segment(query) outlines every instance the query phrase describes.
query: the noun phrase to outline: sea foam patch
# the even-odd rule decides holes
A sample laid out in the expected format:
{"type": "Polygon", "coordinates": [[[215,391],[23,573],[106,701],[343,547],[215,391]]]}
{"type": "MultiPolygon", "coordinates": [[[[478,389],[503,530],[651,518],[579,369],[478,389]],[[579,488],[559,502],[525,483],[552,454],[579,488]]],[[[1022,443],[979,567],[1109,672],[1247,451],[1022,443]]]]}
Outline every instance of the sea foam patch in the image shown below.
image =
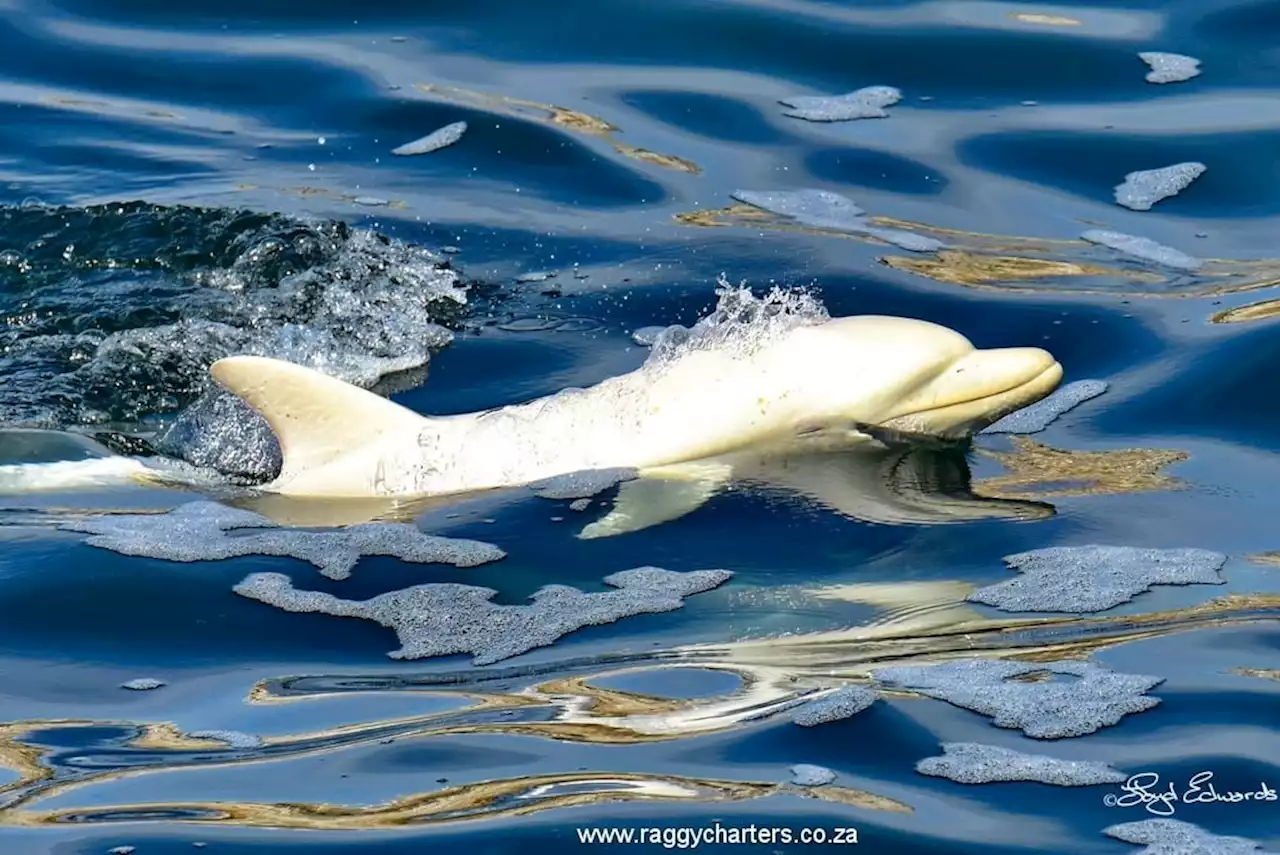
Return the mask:
{"type": "Polygon", "coordinates": [[[1176,195],[1186,188],[1207,170],[1207,166],[1199,162],[1183,162],[1155,169],[1134,171],[1126,174],[1124,181],[1115,187],[1114,196],[1117,204],[1136,211],[1150,210],[1156,203],[1176,195]]]}
{"type": "Polygon", "coordinates": [[[121,684],[121,688],[137,691],[150,691],[166,686],[165,682],[155,678],[135,678],[121,684]]]}
{"type": "Polygon", "coordinates": [[[761,191],[737,190],[730,194],[733,199],[791,219],[801,224],[819,228],[844,229],[860,226],[867,212],[847,197],[831,191],[811,188],[797,190],[761,191]]]}
{"type": "Polygon", "coordinates": [[[1106,381],[1093,379],[1072,382],[1059,388],[1048,396],[1035,403],[1007,415],[981,431],[980,434],[1029,434],[1042,431],[1067,412],[1087,401],[1104,394],[1110,388],[1106,381]]]}
{"type": "Polygon", "coordinates": [[[466,121],[460,121],[444,126],[421,138],[394,148],[392,154],[403,156],[412,156],[430,153],[454,144],[461,140],[468,127],[466,121]]]}
{"type": "Polygon", "coordinates": [[[1101,612],[1131,600],[1155,585],[1225,584],[1220,572],[1228,557],[1224,554],[1196,548],[1161,549],[1100,545],[1050,547],[1007,556],[1002,560],[1021,574],[1012,579],[974,591],[965,599],[1011,612],[1047,612],[1084,613],[1101,612]]]}
{"type": "Polygon", "coordinates": [[[638,471],[633,468],[618,467],[614,468],[579,471],[544,479],[530,485],[530,489],[539,497],[549,499],[588,499],[618,484],[638,478],[638,471]]]}
{"type": "Polygon", "coordinates": [[[59,528],[90,534],[86,544],[128,555],[182,562],[218,560],[251,555],[291,557],[312,563],[328,578],[339,580],[347,578],[360,558],[369,555],[393,556],[413,563],[447,563],[459,567],[472,567],[504,558],[507,554],[496,546],[484,542],[427,535],[408,523],[367,523],[336,530],[314,531],[281,528],[264,516],[212,502],[199,501],[183,504],[164,514],[108,515],[65,523],[59,528]],[[240,532],[245,529],[263,529],[267,531],[240,532]]]}
{"type": "Polygon", "coordinates": [[[1188,822],[1173,819],[1159,818],[1113,825],[1103,829],[1106,835],[1125,842],[1147,846],[1133,855],[1276,855],[1272,852],[1262,850],[1259,843],[1244,837],[1216,835],[1188,822]]]}
{"type": "Polygon", "coordinates": [[[238,731],[220,729],[192,730],[184,734],[187,738],[216,741],[223,743],[230,749],[245,750],[260,747],[264,742],[259,736],[238,731]]]}
{"type": "Polygon", "coordinates": [[[968,659],[929,665],[895,666],[874,670],[873,676],[887,687],[910,690],[991,717],[995,726],[1016,729],[1033,738],[1052,739],[1083,736],[1119,722],[1126,715],[1147,710],[1159,705],[1159,700],[1144,693],[1165,681],[1161,677],[1116,673],[1092,662],[1068,661],[1033,663],[1006,660],[968,659]],[[1040,674],[1049,679],[1033,679],[1040,674]]]}
{"type": "Polygon", "coordinates": [[[602,581],[617,590],[588,593],[566,585],[547,585],[531,595],[531,605],[495,605],[489,601],[499,592],[491,588],[451,583],[425,584],[383,594],[365,601],[344,600],[322,592],[297,590],[285,575],[274,573],[253,573],[233,588],[237,594],[292,612],[310,612],[372,620],[395,631],[402,647],[388,654],[393,659],[415,659],[470,653],[476,666],[491,664],[552,643],[569,633],[587,626],[602,625],[640,614],[672,611],[682,607],[686,597],[718,587],[734,574],[720,569],[677,572],[655,567],[639,567],[608,575],[602,581]]]}
{"type": "Polygon", "coordinates": [[[877,697],[873,691],[860,686],[848,685],[840,688],[822,697],[807,702],[799,706],[790,719],[797,725],[809,727],[849,718],[868,708],[876,701],[877,697]]]}
{"type": "Polygon", "coordinates": [[[1087,230],[1080,235],[1081,239],[1087,242],[1107,247],[1128,256],[1181,270],[1196,270],[1203,266],[1204,261],[1150,239],[1107,230],[1094,229],[1087,230]]]}
{"type": "Polygon", "coordinates": [[[1025,753],[997,746],[975,743],[943,743],[943,756],[925,758],[917,763],[916,770],[921,774],[945,778],[962,784],[980,784],[1000,782],[1034,782],[1057,786],[1074,787],[1123,782],[1128,776],[1104,763],[1066,760],[1046,755],[1025,753]]]}
{"type": "Polygon", "coordinates": [[[866,212],[847,197],[827,190],[807,188],[793,191],[761,191],[737,190],[729,195],[735,200],[790,219],[797,223],[814,228],[841,231],[873,237],[908,251],[926,253],[944,249],[947,245],[935,239],[904,230],[880,227],[868,220],[866,212]]]}
{"type": "Polygon", "coordinates": [[[1163,84],[1187,81],[1199,75],[1201,61],[1194,57],[1173,53],[1154,51],[1138,53],[1139,58],[1149,66],[1150,70],[1144,78],[1148,83],[1163,84]]]}
{"type": "Polygon", "coordinates": [[[886,108],[899,102],[903,96],[900,90],[890,86],[869,86],[839,96],[791,96],[778,101],[789,109],[784,111],[785,116],[816,122],[834,122],[889,117],[886,108]]]}
{"type": "Polygon", "coordinates": [[[837,776],[835,772],[828,768],[812,764],[796,764],[789,767],[792,784],[805,787],[824,786],[834,781],[837,776]]]}

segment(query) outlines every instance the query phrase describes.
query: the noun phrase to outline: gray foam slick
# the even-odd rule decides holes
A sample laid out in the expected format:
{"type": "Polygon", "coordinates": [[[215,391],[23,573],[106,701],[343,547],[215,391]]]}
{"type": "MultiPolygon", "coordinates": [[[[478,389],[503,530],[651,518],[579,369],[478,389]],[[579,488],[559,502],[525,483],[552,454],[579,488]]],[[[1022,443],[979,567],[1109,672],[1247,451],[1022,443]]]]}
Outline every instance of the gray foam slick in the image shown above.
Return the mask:
{"type": "Polygon", "coordinates": [[[869,86],[838,96],[792,96],[779,100],[780,104],[792,108],[784,111],[785,116],[816,122],[835,122],[889,117],[886,108],[899,102],[902,97],[901,91],[892,86],[869,86]]]}
{"type": "Polygon", "coordinates": [[[588,593],[566,585],[546,585],[532,595],[532,605],[496,605],[488,601],[498,592],[491,588],[450,583],[418,585],[362,601],[344,600],[322,592],[296,590],[284,574],[253,573],[233,588],[236,593],[290,612],[310,612],[372,620],[395,631],[402,647],[388,654],[393,659],[415,659],[470,653],[475,665],[492,664],[539,647],[549,646],[563,636],[586,626],[602,625],[640,614],[666,612],[681,608],[686,597],[718,587],[734,575],[728,570],[670,571],[655,567],[639,567],[605,576],[604,583],[618,590],[588,593]]]}
{"type": "Polygon", "coordinates": [[[806,702],[798,707],[790,719],[797,725],[809,727],[849,718],[868,708],[877,700],[875,692],[860,686],[846,685],[822,697],[806,702]]]}
{"type": "Polygon", "coordinates": [[[875,670],[873,676],[887,687],[910,690],[991,717],[995,726],[1021,730],[1025,735],[1046,740],[1082,736],[1118,723],[1125,715],[1152,709],[1160,702],[1144,693],[1165,681],[1161,677],[1116,673],[1091,662],[1069,661],[1038,663],[983,659],[964,659],[929,665],[895,666],[875,670]],[[1026,681],[1015,679],[1044,674],[1050,679],[1026,681]]]}
{"type": "Polygon", "coordinates": [[[879,227],[867,219],[866,212],[847,197],[826,190],[807,188],[802,190],[770,191],[737,190],[729,195],[735,200],[790,219],[797,223],[814,228],[839,231],[870,236],[908,251],[926,253],[943,249],[947,245],[935,239],[904,230],[879,227]]]}
{"type": "Polygon", "coordinates": [[[1186,81],[1200,75],[1200,60],[1194,57],[1180,54],[1155,51],[1148,51],[1138,53],[1139,58],[1149,66],[1150,70],[1145,77],[1146,82],[1157,84],[1165,84],[1186,81]]]}
{"type": "Polygon", "coordinates": [[[1085,402],[1101,395],[1110,387],[1104,380],[1091,379],[1075,381],[1059,388],[1039,401],[1005,416],[981,431],[980,434],[1029,434],[1042,431],[1067,412],[1085,402]]]}
{"type": "Polygon", "coordinates": [[[542,498],[551,499],[588,499],[620,483],[636,479],[639,473],[633,468],[620,467],[606,469],[584,470],[547,478],[529,485],[534,494],[542,498]]]}
{"type": "Polygon", "coordinates": [[[1012,579],[974,591],[965,599],[1011,612],[1042,612],[1085,613],[1101,612],[1131,600],[1155,585],[1224,584],[1219,572],[1228,558],[1224,554],[1195,548],[1161,549],[1100,545],[1053,547],[1006,556],[1003,560],[1021,574],[1012,579]]]}
{"type": "Polygon", "coordinates": [[[148,691],[157,689],[166,685],[166,682],[153,678],[136,678],[121,684],[121,688],[137,691],[148,691]]]}
{"type": "Polygon", "coordinates": [[[410,156],[430,153],[457,143],[464,135],[468,127],[466,121],[459,121],[445,126],[421,138],[397,147],[392,150],[392,154],[403,156],[410,156]]]}
{"type": "Polygon", "coordinates": [[[1163,818],[1116,824],[1103,829],[1105,834],[1116,839],[1147,847],[1133,855],[1278,855],[1270,850],[1264,851],[1256,841],[1241,837],[1216,835],[1188,822],[1163,818]]]}
{"type": "Polygon", "coordinates": [[[1000,782],[1033,782],[1056,786],[1073,787],[1123,782],[1128,776],[1104,763],[1066,760],[1046,755],[1030,754],[1001,747],[976,743],[943,743],[943,755],[923,759],[917,763],[916,770],[921,774],[945,778],[961,784],[980,784],[1000,782]]]}
{"type": "Polygon", "coordinates": [[[515,276],[514,281],[521,284],[542,282],[557,276],[557,273],[553,271],[533,271],[519,274],[515,276]]]}
{"type": "Polygon", "coordinates": [[[225,744],[228,748],[244,750],[256,748],[262,745],[262,739],[255,735],[231,730],[215,729],[190,731],[185,734],[188,738],[217,741],[225,744]]]}
{"type": "Polygon", "coordinates": [[[1198,162],[1184,162],[1156,169],[1135,171],[1127,174],[1123,182],[1115,187],[1114,195],[1117,204],[1136,211],[1150,210],[1156,203],[1180,193],[1207,170],[1206,164],[1198,162]]]}
{"type": "Polygon", "coordinates": [[[264,516],[212,502],[185,503],[164,514],[109,515],[62,524],[61,529],[92,534],[85,543],[127,555],[183,562],[218,560],[251,555],[292,557],[314,564],[324,576],[336,580],[346,579],[360,558],[367,555],[393,556],[414,563],[447,563],[459,567],[472,567],[505,558],[505,551],[484,542],[427,535],[412,525],[401,523],[368,523],[319,532],[281,528],[264,516]],[[233,535],[229,532],[240,529],[268,529],[261,532],[233,535]]]}
{"type": "Polygon", "coordinates": [[[1095,229],[1087,230],[1080,235],[1081,239],[1087,242],[1107,247],[1127,256],[1182,270],[1196,270],[1203,266],[1203,261],[1150,239],[1112,231],[1095,229]]]}
{"type": "Polygon", "coordinates": [[[795,764],[788,768],[791,774],[791,783],[798,786],[809,787],[823,786],[829,784],[835,780],[837,776],[835,772],[825,767],[811,764],[795,764]]]}

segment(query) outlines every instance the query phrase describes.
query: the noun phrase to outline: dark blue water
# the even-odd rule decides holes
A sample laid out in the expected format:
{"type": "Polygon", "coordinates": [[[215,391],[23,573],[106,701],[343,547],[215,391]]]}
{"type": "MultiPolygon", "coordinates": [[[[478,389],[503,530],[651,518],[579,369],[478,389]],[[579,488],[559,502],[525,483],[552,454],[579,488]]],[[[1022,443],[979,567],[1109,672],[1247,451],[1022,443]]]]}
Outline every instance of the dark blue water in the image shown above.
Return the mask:
{"type": "MultiPolygon", "coordinates": [[[[1103,803],[1115,785],[961,784],[914,771],[945,742],[981,742],[1186,781],[1206,769],[1227,789],[1280,788],[1280,569],[1258,555],[1280,549],[1275,518],[1280,469],[1277,322],[1280,306],[1280,2],[1229,0],[1034,3],[799,0],[514,3],[60,0],[0,1],[0,426],[70,430],[127,453],[161,451],[250,479],[273,461],[259,429],[199,445],[231,417],[208,399],[207,366],[221,355],[255,347],[332,368],[424,413],[459,413],[514,403],[633,370],[648,354],[630,335],[641,326],[693,323],[716,305],[715,281],[812,289],[831,315],[894,314],[946,323],[982,347],[1042,345],[1066,367],[1066,380],[1105,379],[1111,388],[1025,441],[989,436],[920,465],[958,490],[1052,506],[1035,522],[995,518],[949,525],[867,523],[782,490],[738,488],[671,522],[616,538],[575,539],[587,516],[533,495],[428,511],[422,529],[501,545],[507,558],[471,569],[371,556],[339,582],[292,558],[255,556],[191,563],[118,555],[53,526],[70,513],[175,507],[191,494],[138,488],[0,498],[0,850],[6,853],[363,853],[664,849],[664,844],[580,843],[583,828],[853,829],[860,850],[878,853],[1138,853],[1101,830],[1154,814],[1103,803]],[[249,572],[287,573],[298,587],[358,601],[430,581],[496,588],[495,602],[517,605],[548,583],[602,591],[604,575],[641,565],[734,571],[731,581],[670,611],[582,629],[538,650],[480,669],[466,656],[397,661],[395,633],[371,621],[282,612],[231,591],[249,572]],[[1160,676],[1159,705],[1078,739],[1037,740],[943,701],[894,693],[850,719],[805,729],[770,711],[802,690],[865,681],[869,667],[1012,650],[1041,661],[1087,655],[1116,672],[1160,676]],[[1096,544],[1214,549],[1228,555],[1221,586],[1159,586],[1112,611],[1051,626],[962,601],[965,589],[1009,578],[1001,556],[1047,546],[1096,544]],[[885,225],[945,241],[947,250],[922,253],[736,206],[731,192],[806,189],[841,192],[885,225]],[[887,118],[817,124],[785,116],[779,98],[843,93],[874,84],[902,89],[887,118]],[[1111,192],[1127,173],[1188,161],[1208,167],[1188,188],[1142,212],[1115,205],[1111,192]],[[1189,273],[1079,241],[1093,227],[1145,237],[1207,261],[1189,273]],[[1179,84],[1148,84],[1140,50],[1194,55],[1203,73],[1179,84]],[[398,158],[390,150],[457,120],[469,123],[460,142],[430,154],[398,158]],[[826,788],[787,785],[792,763],[822,764],[840,775],[826,788]],[[253,735],[239,746],[182,736],[205,729],[253,735]],[[139,676],[166,681],[153,692],[119,688],[139,676]]],[[[1179,804],[1175,819],[1280,848],[1280,802],[1179,804]]],[[[0,464],[68,458],[67,449],[0,439],[0,464]]],[[[698,850],[784,852],[832,849],[776,840],[698,850]]]]}

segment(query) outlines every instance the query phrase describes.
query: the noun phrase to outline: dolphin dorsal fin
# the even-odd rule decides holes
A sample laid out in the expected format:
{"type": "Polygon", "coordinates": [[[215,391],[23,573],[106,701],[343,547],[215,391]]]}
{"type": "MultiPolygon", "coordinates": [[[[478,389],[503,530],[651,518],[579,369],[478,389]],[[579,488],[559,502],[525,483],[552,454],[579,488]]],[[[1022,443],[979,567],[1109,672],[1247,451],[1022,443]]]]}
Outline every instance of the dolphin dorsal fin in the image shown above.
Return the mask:
{"type": "Polygon", "coordinates": [[[282,469],[278,480],[283,481],[311,469],[331,462],[340,455],[367,444],[382,433],[420,430],[429,420],[401,405],[321,372],[291,362],[258,356],[233,356],[216,361],[209,369],[215,380],[242,399],[265,418],[278,439],[282,455],[282,469]]]}

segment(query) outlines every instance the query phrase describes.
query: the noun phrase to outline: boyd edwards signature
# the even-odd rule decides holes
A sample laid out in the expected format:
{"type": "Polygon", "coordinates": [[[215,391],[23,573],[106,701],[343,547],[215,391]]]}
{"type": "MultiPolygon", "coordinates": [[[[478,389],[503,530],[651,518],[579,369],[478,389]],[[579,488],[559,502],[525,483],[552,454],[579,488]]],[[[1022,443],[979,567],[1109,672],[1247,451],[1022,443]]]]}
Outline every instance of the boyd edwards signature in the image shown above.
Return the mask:
{"type": "Polygon", "coordinates": [[[1102,798],[1105,805],[1113,807],[1123,807],[1144,806],[1148,812],[1161,816],[1170,816],[1174,814],[1176,804],[1240,803],[1249,802],[1275,802],[1279,797],[1277,791],[1264,782],[1256,789],[1242,791],[1217,789],[1212,780],[1214,772],[1202,771],[1192,776],[1180,792],[1171,780],[1162,786],[1159,774],[1152,772],[1136,773],[1120,786],[1121,794],[1109,793],[1102,798]]]}

